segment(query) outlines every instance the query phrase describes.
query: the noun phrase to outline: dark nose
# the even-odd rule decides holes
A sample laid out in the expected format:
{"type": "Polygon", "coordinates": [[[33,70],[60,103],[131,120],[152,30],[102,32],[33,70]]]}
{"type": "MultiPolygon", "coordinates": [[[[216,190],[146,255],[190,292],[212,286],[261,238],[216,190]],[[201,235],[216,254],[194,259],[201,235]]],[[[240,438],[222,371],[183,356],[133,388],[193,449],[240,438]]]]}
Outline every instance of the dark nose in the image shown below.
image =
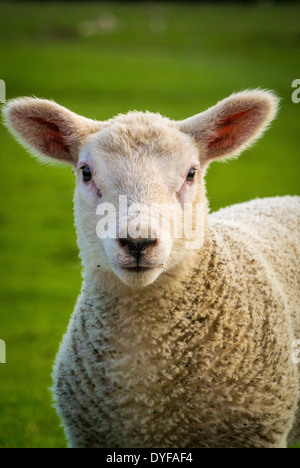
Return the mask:
{"type": "Polygon", "coordinates": [[[135,257],[138,260],[145,252],[148,247],[153,246],[157,243],[157,239],[135,239],[128,237],[130,238],[120,238],[119,241],[121,245],[130,255],[135,257]]]}

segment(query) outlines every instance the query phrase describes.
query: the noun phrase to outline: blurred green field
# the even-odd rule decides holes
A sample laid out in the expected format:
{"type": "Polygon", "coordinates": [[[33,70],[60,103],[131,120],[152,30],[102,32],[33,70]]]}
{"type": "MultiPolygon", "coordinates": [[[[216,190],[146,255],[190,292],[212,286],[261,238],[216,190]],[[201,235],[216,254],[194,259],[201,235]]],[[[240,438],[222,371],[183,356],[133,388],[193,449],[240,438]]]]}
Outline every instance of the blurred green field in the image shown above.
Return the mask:
{"type": "MultiPolygon", "coordinates": [[[[92,118],[105,119],[115,114],[133,109],[157,111],[170,117],[180,119],[199,112],[234,91],[258,87],[274,89],[283,100],[279,117],[264,139],[239,159],[226,164],[215,163],[206,178],[212,209],[256,197],[300,193],[299,122],[300,106],[291,102],[292,80],[299,78],[300,4],[275,5],[270,2],[238,6],[156,3],[129,4],[105,3],[0,3],[0,78],[6,81],[8,98],[24,95],[52,98],[75,111],[92,118]]],[[[7,342],[7,365],[0,364],[0,447],[66,447],[64,435],[51,404],[50,385],[52,364],[80,288],[81,276],[72,217],[73,176],[68,168],[57,168],[38,165],[8,134],[0,125],[0,158],[4,174],[1,178],[0,233],[0,289],[1,305],[0,338],[7,342]]]]}

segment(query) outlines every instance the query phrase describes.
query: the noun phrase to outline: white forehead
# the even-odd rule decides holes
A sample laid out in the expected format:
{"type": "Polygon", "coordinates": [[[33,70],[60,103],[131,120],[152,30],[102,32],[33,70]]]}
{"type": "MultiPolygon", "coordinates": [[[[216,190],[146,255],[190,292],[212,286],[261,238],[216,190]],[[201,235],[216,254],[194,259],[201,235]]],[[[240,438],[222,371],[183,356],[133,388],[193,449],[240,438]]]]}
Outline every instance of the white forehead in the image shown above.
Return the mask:
{"type": "Polygon", "coordinates": [[[118,172],[122,171],[133,171],[142,172],[150,170],[177,172],[181,170],[184,172],[191,161],[197,162],[199,158],[196,144],[190,136],[180,131],[177,127],[177,123],[163,117],[158,114],[137,112],[131,112],[125,115],[120,115],[113,119],[104,123],[102,129],[88,138],[81,149],[80,159],[89,161],[96,170],[101,167],[102,171],[108,170],[110,172],[112,168],[118,168],[118,172]]]}

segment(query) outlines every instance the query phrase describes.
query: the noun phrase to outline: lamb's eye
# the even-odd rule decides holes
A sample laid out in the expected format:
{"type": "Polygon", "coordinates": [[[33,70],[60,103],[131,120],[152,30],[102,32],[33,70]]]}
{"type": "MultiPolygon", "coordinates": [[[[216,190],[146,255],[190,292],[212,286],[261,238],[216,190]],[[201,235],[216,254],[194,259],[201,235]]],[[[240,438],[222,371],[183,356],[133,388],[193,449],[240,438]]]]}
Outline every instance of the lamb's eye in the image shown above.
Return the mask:
{"type": "Polygon", "coordinates": [[[82,172],[82,175],[84,182],[89,182],[92,178],[92,174],[90,168],[86,165],[85,165],[81,168],[82,172]]]}
{"type": "Polygon", "coordinates": [[[192,181],[195,177],[196,171],[197,170],[193,168],[191,169],[190,170],[186,178],[187,181],[192,181]]]}

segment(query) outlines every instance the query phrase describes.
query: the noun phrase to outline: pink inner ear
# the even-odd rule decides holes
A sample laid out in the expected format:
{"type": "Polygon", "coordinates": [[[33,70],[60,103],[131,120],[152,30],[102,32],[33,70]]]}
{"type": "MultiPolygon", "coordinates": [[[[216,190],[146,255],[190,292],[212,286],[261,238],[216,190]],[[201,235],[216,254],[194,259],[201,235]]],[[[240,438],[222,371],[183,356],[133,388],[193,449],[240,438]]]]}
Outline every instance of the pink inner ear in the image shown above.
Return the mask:
{"type": "Polygon", "coordinates": [[[211,157],[215,156],[215,152],[222,150],[224,151],[229,150],[233,150],[241,144],[246,140],[249,133],[250,128],[252,127],[251,122],[250,114],[253,113],[254,109],[248,109],[248,110],[233,114],[227,116],[217,122],[216,127],[213,132],[212,138],[208,141],[208,148],[211,153],[212,151],[211,157]]]}
{"type": "Polygon", "coordinates": [[[65,135],[63,133],[55,122],[47,120],[41,117],[29,117],[31,121],[36,122],[41,125],[42,140],[41,149],[46,152],[54,155],[58,155],[62,154],[66,158],[72,160],[69,146],[67,144],[65,135]]]}

